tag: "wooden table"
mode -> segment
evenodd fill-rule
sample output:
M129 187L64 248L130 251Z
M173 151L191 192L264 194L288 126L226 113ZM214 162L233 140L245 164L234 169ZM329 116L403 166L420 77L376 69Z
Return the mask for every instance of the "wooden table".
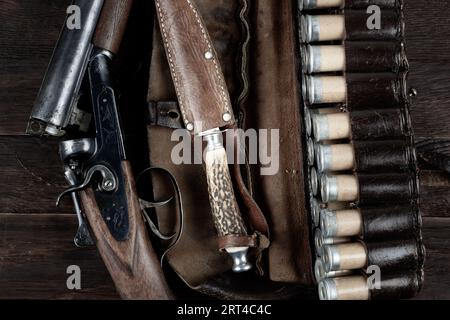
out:
M81 249L74 247L71 241L76 231L77 221L68 200L59 208L55 207L56 196L65 186L57 153L57 142L25 136L24 131L34 100L60 30L68 0L0 0L0 268L0 298L41 298L74 299L118 298L111 280L95 248ZM444 0L406 0L405 12L407 23L407 50L411 68L409 86L419 91L412 108L414 128L418 141L431 138L450 140L450 36L450 9ZM418 298L425 299L450 299L450 194L450 180L448 174L434 169L426 163L422 163L421 182L421 208L423 215L423 233L427 249L426 280L423 290ZM80 265L82 272L82 291L69 291L66 286L66 268L70 265ZM139 18L146 19L145 14L141 13Z

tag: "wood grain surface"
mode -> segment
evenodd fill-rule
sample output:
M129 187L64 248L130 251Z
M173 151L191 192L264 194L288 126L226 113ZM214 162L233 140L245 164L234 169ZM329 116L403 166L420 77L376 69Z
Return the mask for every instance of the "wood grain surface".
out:
M129 229L128 238L124 241L116 241L110 232L100 212L92 189L80 192L80 197L96 243L105 264L110 273L118 292L123 299L146 300L166 300L175 298L169 288L160 265L160 261L151 243L141 211L131 167L128 161L123 161L122 166L124 182L124 187L128 204L128 213Z
M106 299L119 298L112 281L95 247L80 249L75 247L72 240L77 228L77 218L72 214L15 214L1 213L0 221L0 299ZM67 275L66 270L71 265L78 265L81 270L81 290L68 290L66 285Z
M65 202L62 207L56 208L54 204L56 196L65 186L57 153L57 143L24 136L26 122L64 19L66 7L71 0L0 0L0 233L0 298L109 299L118 298L111 279L95 248L80 249L72 245L77 223L69 202ZM405 0L407 51L411 69L408 86L417 89L418 95L413 99L412 108L413 124L418 141L425 139L450 139L450 54L450 8L445 0ZM419 299L450 299L450 201L450 174L435 169L426 163L421 173L421 209L424 216L424 238L427 249L426 280ZM125 39L137 68L148 68L141 58L149 53L141 50L151 43L150 35L136 46L126 35ZM66 268L74 264L80 266L82 271L82 289L78 291L68 290L66 286ZM131 20L133 24L141 24L150 30L149 13L141 7ZM133 127L127 141L129 145L140 145L137 137L144 137ZM127 65L120 70L129 77L134 74L133 66ZM131 81L125 85L128 90L141 86L143 81L139 77L139 85ZM130 112L129 122L140 118L139 113ZM149 5L139 4L149 9Z
M93 41L94 45L100 48L107 50L112 53L117 54L120 48L122 41L128 22L129 15L133 4L133 0L106 0L100 17L99 22Z

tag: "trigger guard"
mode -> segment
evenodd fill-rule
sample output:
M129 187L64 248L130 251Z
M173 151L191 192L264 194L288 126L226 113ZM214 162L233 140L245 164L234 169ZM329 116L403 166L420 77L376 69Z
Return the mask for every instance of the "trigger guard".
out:
M165 249L160 258L161 267L163 265L165 258L170 251L179 243L183 233L184 227L184 209L182 197L180 188L176 179L174 175L167 170L163 168L157 167L149 167L140 173L137 177L136 182L136 186L144 174L149 173L153 171L159 171L166 174L169 178L171 182L173 188L176 194L167 201L168 203L172 198L176 200L177 204L178 213L179 219L179 228L173 235L169 237L162 235L159 230L148 216L147 212L145 210L141 210L145 218L148 222L150 228L155 235L164 240L167 238L167 240L172 240L172 243ZM159 202L158 204L162 204L165 202Z

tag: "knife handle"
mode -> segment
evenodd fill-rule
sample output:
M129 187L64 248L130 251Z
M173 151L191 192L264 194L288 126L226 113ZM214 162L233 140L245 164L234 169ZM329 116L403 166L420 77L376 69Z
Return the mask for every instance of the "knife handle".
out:
M247 236L247 231L244 222L241 216L235 196L232 183L227 160L227 155L223 146L209 150L208 148L205 153L205 167L209 193L209 197L214 223L219 237L234 235L239 236Z
M228 252L233 259L233 266L232 270L235 272L244 272L250 270L252 266L247 259L248 247L252 246L253 238L248 236L246 227L241 215L239 209L235 196L227 160L227 155L221 140L221 133L219 132L204 137L208 143L205 152L205 168L209 193L210 204L214 222L219 238L219 248Z
M104 221L92 189L88 189L80 192L81 201L99 252L115 284L117 291L123 299L142 299L169 300L174 298L166 280L157 255L152 245L142 216L132 171L129 161L123 161L122 165L125 190L128 204L129 222L129 231L128 238L123 241L115 240Z

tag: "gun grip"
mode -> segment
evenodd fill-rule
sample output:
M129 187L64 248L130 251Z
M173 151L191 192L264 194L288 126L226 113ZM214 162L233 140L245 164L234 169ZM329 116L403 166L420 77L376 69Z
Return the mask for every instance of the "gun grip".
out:
M124 174L125 189L129 206L128 208L129 218L129 232L128 239L124 241L118 241L114 239L103 219L95 199L93 190L90 189L80 192L80 197L98 249L101 256L106 266L112 277L118 292L123 299L152 299L161 300L172 299L173 296L166 281L158 258L153 248L149 238L141 212L131 168L128 161L123 161L122 166Z

